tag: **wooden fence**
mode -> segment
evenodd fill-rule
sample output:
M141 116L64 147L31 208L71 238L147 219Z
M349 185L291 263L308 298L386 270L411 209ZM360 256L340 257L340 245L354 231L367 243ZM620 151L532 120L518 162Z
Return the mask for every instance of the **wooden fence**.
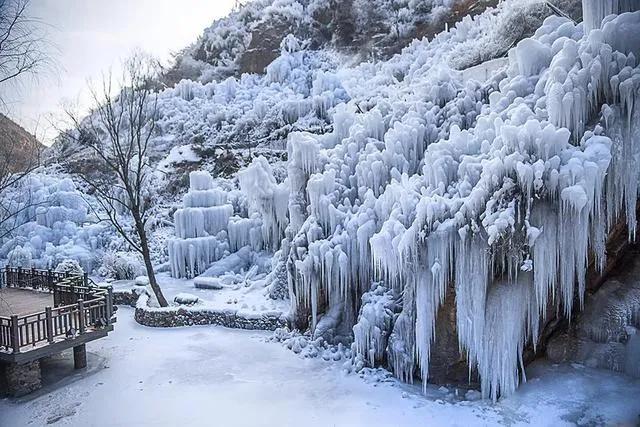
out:
M75 275L47 270L12 268L6 268L0 271L0 286L50 292L54 295L54 307L46 307L44 311L18 316L4 317L0 316L0 351L19 353L41 345L47 345L63 339L72 339L85 333L97 331L110 325L113 314L113 300L111 288L99 288L85 275Z

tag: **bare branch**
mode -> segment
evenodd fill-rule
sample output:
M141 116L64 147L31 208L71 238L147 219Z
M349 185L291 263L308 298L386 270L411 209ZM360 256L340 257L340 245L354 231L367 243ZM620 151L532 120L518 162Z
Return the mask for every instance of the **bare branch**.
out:
M46 47L47 43L43 23L28 16L28 8L31 0L1 0L0 5L0 88L4 85L15 81L23 75L35 76L40 70L50 62ZM5 104L2 94L5 91L0 90L0 103Z

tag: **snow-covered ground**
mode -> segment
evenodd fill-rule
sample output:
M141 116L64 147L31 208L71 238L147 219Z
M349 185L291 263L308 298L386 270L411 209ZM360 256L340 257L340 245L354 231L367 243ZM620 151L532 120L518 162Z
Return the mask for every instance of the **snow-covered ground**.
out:
M264 280L241 282L226 286L221 289L203 289L195 287L194 280L173 278L167 273L159 273L157 277L158 282L162 289L164 295L168 301L173 301L175 297L181 294L191 294L199 298L199 307L210 309L232 309L252 314L278 312L287 314L290 308L288 300L273 300L266 296L267 290L264 286ZM117 281L112 283L115 291L124 291L136 287L135 281Z
M593 370L579 366L552 366L540 364L529 370L529 381L510 397L494 405L487 401L464 401L455 397L454 391L429 388L426 396L421 394L421 387L402 384L390 379L375 381L373 376L362 379L356 375L345 375L338 364L317 359L302 359L278 344L267 341L268 333L233 330L213 326L169 329L150 329L138 325L132 320L133 309L120 308L116 329L108 338L90 343L90 373L79 376L63 387L52 387L31 400L0 400L0 426L56 425L85 426L329 426L524 425L636 425L640 418L640 382L608 371Z

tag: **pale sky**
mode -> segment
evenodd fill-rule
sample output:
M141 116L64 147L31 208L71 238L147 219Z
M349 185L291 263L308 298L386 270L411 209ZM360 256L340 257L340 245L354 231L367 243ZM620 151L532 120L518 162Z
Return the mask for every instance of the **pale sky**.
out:
M235 1L231 0L31 0L30 16L37 17L47 24L48 38L53 48L51 53L56 65L40 74L36 81L25 79L12 87L0 89L8 92L8 101L5 113L46 142L50 142L56 133L50 122L62 116L61 104L70 102L85 108L88 104L87 83L89 79L99 81L103 73L111 68L117 72L120 61L137 49L143 49L167 63L173 53L194 42L204 29L216 19L229 13Z

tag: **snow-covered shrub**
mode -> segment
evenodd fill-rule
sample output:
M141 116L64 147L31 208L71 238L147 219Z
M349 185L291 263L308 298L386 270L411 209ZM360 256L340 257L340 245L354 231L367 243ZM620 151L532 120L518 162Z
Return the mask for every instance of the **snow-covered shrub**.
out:
M75 275L81 275L85 273L78 261L74 259L68 259L61 262L56 266L55 271L58 272L67 273Z
M132 280L144 273L145 270L143 261L141 255L136 252L119 252L106 252L103 257L101 265L98 271L99 276L111 278L118 280Z
M27 248L21 246L17 246L12 250L10 251L7 258L7 262L8 266L15 267L29 268L33 267L33 263L31 250Z

